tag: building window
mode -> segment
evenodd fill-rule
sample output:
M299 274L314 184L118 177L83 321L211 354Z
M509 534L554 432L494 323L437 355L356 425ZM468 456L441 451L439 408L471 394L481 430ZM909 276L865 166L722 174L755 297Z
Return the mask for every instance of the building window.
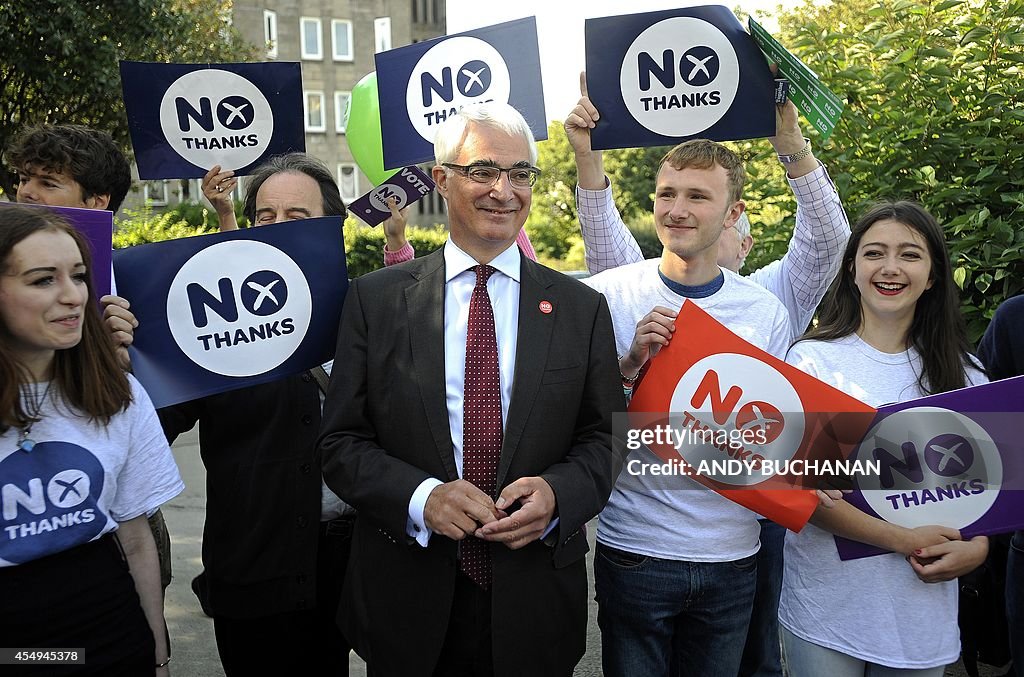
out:
M323 59L323 52L321 38L321 20L317 18L301 17L300 22L301 48L301 57L304 59Z
M143 182L144 201L150 205L155 206L165 206L168 201L168 192L167 181L163 180L150 180Z
M418 0L411 0L411 5L412 23L419 23L418 6Z
M380 17L374 19L374 27L375 53L386 51L392 49L391 30L391 22L390 17Z
M346 91L335 92L335 103L336 131L341 134L345 133L348 109L351 93Z
M264 38L267 57L272 58L276 58L278 54L277 16L275 11L268 10L264 10L263 14L264 18Z
M325 122L324 99L324 95L322 91L305 91L304 96L305 130L308 132L324 132L326 128Z
M338 178L340 194L346 204L353 201L359 197L358 174L357 168L355 164L347 163L340 163L338 166Z
M352 61L354 57L353 50L353 43L352 22L347 20L331 20L332 38L332 52L334 61Z

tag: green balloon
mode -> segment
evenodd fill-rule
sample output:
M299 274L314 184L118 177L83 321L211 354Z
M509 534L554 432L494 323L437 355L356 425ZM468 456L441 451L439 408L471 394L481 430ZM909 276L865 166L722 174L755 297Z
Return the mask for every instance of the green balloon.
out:
M345 134L350 151L359 168L375 186L379 186L400 170L385 170L383 164L382 142L376 73L371 71L353 87L346 112L346 129Z

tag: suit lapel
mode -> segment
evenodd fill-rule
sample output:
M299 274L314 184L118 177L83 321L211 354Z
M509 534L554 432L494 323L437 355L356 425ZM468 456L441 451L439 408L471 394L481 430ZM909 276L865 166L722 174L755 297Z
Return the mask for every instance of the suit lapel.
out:
M527 257L522 256L518 335L512 394L505 430L497 479L498 488L503 486L505 477L516 452L540 385L546 363L559 301L550 288L552 280L545 278L545 270ZM548 301L554 312L542 312L539 305Z
M405 290L406 309L410 330L411 350L416 380L419 386L429 427L441 461L451 482L459 478L455 464L446 402L444 336L444 305L445 271L443 249L416 261L423 263L412 273L418 280Z

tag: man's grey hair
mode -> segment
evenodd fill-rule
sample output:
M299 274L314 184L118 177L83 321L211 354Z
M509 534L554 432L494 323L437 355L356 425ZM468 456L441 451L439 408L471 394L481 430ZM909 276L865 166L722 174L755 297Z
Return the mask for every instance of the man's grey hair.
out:
M749 220L745 211L744 211L736 222L734 227L741 240L751 234L751 225Z
M347 212L334 176L322 161L305 153L293 152L272 157L258 167L248 179L243 207L244 214L253 226L256 222L256 199L258 191L266 180L279 173L299 173L307 175L317 182L321 192L323 212L325 216L340 216L346 218Z
M521 114L513 107L505 103L488 102L467 105L439 125L434 142L435 163L439 164L454 162L465 139L467 127L470 122L497 130L514 137L521 137L527 141L529 152L529 163L536 166L537 158L536 143L531 129Z

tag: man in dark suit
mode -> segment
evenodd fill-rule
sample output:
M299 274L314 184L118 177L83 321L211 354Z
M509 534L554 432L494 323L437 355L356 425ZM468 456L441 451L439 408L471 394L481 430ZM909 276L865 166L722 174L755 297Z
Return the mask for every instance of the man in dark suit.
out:
M585 650L587 603L585 523L605 505L618 467L612 447L612 412L624 409L608 310L604 299L570 278L525 259L513 244L529 212L537 151L527 123L511 106L494 103L468 107L442 124L436 136L433 176L449 208L450 240L437 253L355 279L350 288L340 326L337 353L321 431L324 476L330 488L359 511L338 621L374 675L569 675Z

